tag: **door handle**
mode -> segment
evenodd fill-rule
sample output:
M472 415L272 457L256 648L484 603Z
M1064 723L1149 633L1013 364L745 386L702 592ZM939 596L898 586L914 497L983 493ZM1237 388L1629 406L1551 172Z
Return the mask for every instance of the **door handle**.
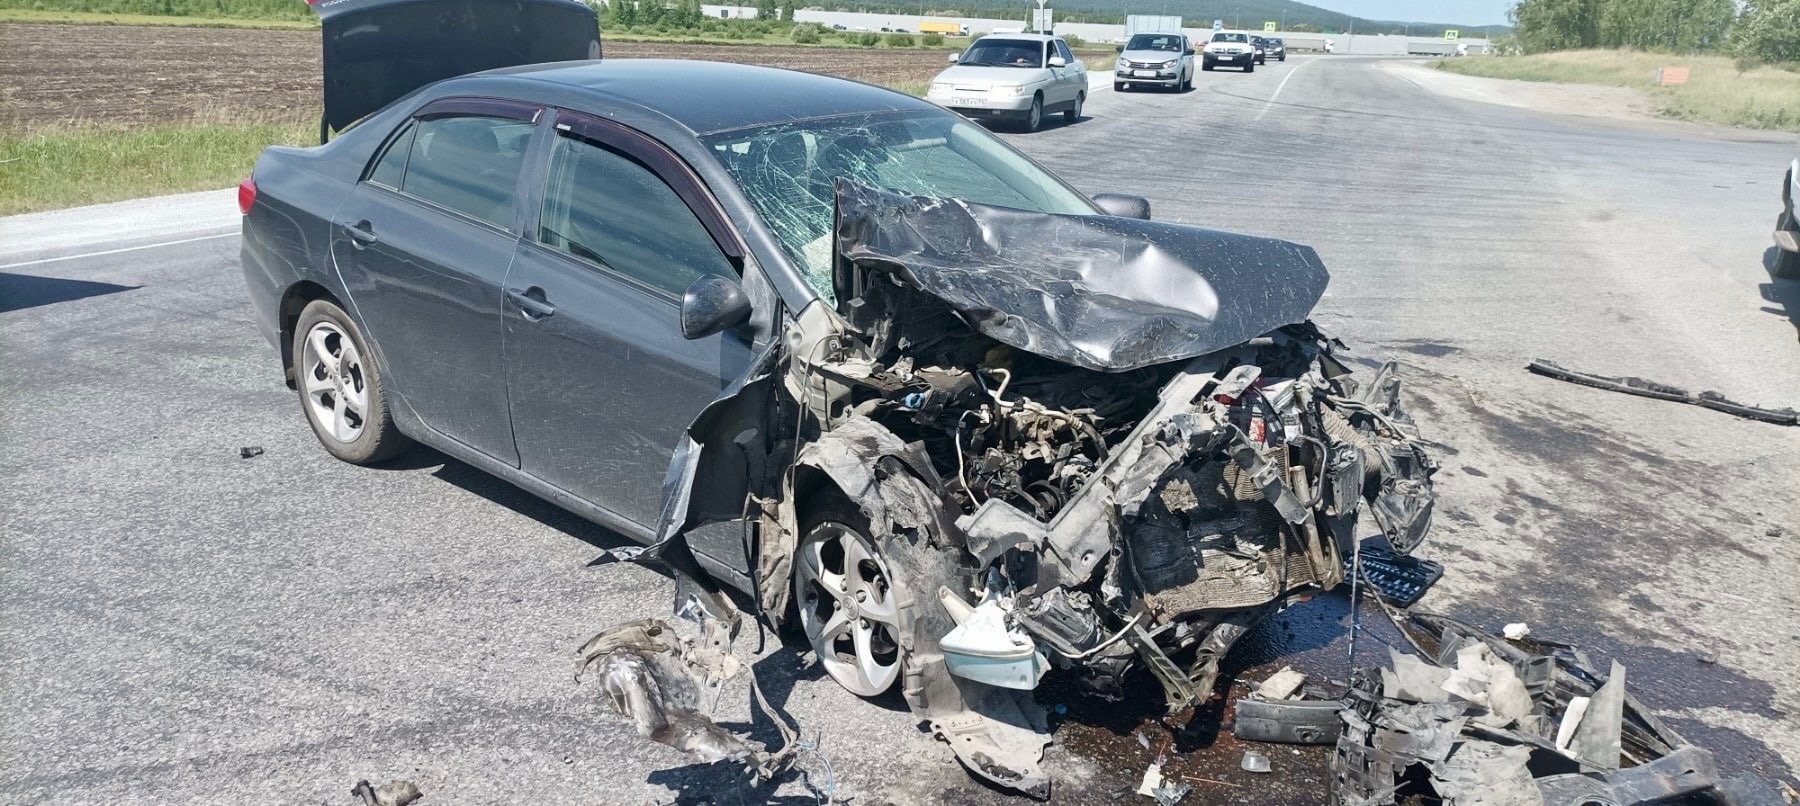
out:
M509 288L505 291L507 299L520 310L522 315L529 321L538 321L555 313L555 306L548 302L541 287L533 286L527 289Z
M350 225L346 225L345 229L351 240L353 247L360 250L376 243L379 239L373 230L371 222L365 219Z

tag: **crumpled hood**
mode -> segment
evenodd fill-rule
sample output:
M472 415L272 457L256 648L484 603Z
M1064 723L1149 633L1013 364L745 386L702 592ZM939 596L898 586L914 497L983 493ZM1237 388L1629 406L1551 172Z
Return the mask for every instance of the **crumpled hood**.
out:
M897 195L838 179L836 225L838 300L848 301L849 266L889 271L904 282L947 303L980 333L1011 346L1080 367L1104 371L1124 371L1210 353L1306 319L1327 286L1329 275L1313 248L1285 241L1164 223L1097 215L1053 215L959 201Z

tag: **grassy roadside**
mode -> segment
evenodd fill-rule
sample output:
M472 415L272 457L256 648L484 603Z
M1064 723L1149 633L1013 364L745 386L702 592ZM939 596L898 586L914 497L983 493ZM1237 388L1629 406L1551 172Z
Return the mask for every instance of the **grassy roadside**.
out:
M197 16L178 16L120 13L46 10L0 6L0 23L40 23L99 25L163 26L176 27L279 29L318 29L318 21L271 19L255 19Z
M87 125L30 131L0 130L0 216L185 191L229 187L248 173L260 151L269 144L303 144L317 142L316 123L227 123L197 122L122 129Z
M1734 60L1724 56L1678 56L1622 50L1584 50L1520 56L1488 56L1438 60L1432 66L1463 75L1542 82L1591 84L1626 87L1645 91L1663 116L1684 121L1756 128L1791 130L1800 127L1800 72L1778 67L1757 67L1741 71ZM1667 66L1690 68L1690 81L1685 85L1665 87L1655 85L1656 69Z

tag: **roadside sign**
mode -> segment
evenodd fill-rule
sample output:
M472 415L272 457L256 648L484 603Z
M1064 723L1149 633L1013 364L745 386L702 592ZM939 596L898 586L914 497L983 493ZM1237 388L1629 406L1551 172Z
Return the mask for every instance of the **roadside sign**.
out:
M1223 30L1223 20L1215 19L1212 26L1212 30L1216 32Z
M1052 17L1054 9L1048 8L1033 9L1033 22L1034 30L1047 34L1053 31Z
M1277 22L1273 21L1265 21L1263 24L1263 30L1266 32L1275 32L1277 29Z
M1444 33L1444 41L1458 41L1459 37L1459 31L1456 29L1447 29Z
M1656 83L1660 86L1684 85L1688 82L1690 75L1689 67L1659 67L1656 73Z

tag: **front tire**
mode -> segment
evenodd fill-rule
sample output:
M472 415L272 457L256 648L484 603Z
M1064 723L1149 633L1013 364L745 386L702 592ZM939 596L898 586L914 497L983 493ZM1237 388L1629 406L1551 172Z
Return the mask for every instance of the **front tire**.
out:
M1043 100L1041 94L1034 97L1032 105L1029 110L1025 122L1025 131L1030 132L1036 132L1041 129L1043 117Z
M942 663L936 641L956 626L937 599L939 586L960 590L955 552L939 546L938 541L888 534L871 536L868 517L845 496L833 489L808 498L801 522L801 537L794 563L794 602L801 632L830 676L847 690L864 697L880 696L909 673L917 679L923 662Z
M380 371L364 337L349 316L337 305L323 299L310 302L301 312L294 330L292 350L296 388L303 411L321 445L337 459L357 465L375 464L394 457L410 446L412 441L399 432L388 407Z
M1205 60L1202 67L1203 71L1213 71L1215 68L1215 63L1211 60Z
M1244 73L1253 73L1255 69L1255 65L1254 61L1246 64L1244 68Z
M1115 92L1128 92L1129 84L1122 82L1114 82L1114 88Z
M1064 111L1064 117L1066 122L1073 123L1080 119L1085 97L1085 93L1078 93L1073 106L1069 109Z

